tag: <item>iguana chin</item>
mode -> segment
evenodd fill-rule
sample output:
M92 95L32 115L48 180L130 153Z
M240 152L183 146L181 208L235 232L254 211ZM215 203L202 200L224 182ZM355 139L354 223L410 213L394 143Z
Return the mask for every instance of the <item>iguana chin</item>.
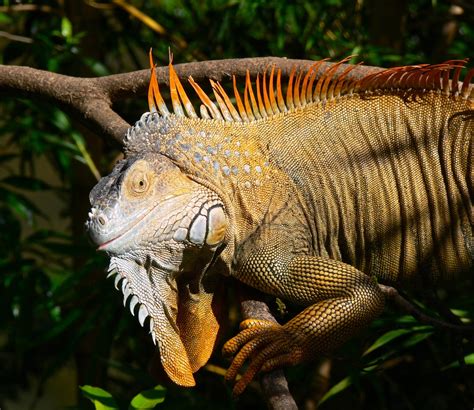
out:
M234 82L235 105L220 84L211 81L216 103L190 78L190 83L202 102L199 116L194 110L170 62L170 93L174 114L169 111L160 94L153 67L149 91L149 111L125 135L125 158L117 163L111 174L100 180L89 196L92 207L87 225L91 238L110 255L110 270L134 313L142 324L148 316L152 340L158 344L164 368L173 381L184 386L194 385L193 373L205 364L213 350L219 326L217 285L221 275L229 275L264 292L307 307L283 326L255 319L243 321L240 333L224 345L224 353L235 356L226 376L232 381L247 360L251 363L233 390L239 395L258 371L301 362L334 350L381 313L385 298L377 282L433 284L473 268L473 232L472 228L474 96L473 69L459 82L460 72L466 61L449 61L443 64L398 67L351 81L347 75L353 66L343 71L340 63L321 71L320 61L304 74L292 71L284 98L280 71L273 68L256 79L256 91L247 75L243 100Z

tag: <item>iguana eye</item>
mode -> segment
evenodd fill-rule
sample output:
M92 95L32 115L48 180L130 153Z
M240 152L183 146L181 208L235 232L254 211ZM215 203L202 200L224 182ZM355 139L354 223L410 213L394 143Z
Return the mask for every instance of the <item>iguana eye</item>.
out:
M150 186L150 182L148 177L146 173L142 171L138 171L131 175L130 183L129 185L133 194L140 194L144 193L148 190Z

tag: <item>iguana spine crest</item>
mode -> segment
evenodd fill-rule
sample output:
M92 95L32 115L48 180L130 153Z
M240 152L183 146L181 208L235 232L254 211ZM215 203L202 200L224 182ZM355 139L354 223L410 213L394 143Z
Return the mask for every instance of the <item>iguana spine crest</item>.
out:
M358 65L351 65L338 75L337 70L353 56L349 56L328 68L316 79L318 70L327 59L315 62L307 71L296 74L296 66L292 69L288 81L285 101L282 90L281 69L276 69L276 85L274 80L275 76L275 66L272 66L268 80L266 71L256 77L254 90L248 69L246 77L243 101L238 90L235 76L233 76L233 88L236 107L220 83L209 79L217 105L190 76L188 80L202 103L199 117L185 91L170 60L169 67L170 87L170 96L174 114L179 117L214 119L230 122L252 122L295 110L310 104L330 101L346 95L356 93L368 96L381 92L394 91L402 92L407 91L435 91L455 99L460 98L466 100L474 98L474 87L471 83L474 73L474 69L469 70L460 85L461 70L466 66L468 60L450 60L436 65L424 64L390 68L364 77L360 79L347 78L347 75ZM148 104L151 112L159 111L163 117L169 116L170 112L160 92L155 73L155 67L150 49L151 74L148 95Z

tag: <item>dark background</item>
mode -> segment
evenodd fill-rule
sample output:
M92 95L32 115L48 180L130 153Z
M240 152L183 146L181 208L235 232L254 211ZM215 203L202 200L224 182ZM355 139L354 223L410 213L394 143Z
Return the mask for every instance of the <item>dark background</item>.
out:
M106 174L120 153L120 147L82 127L48 102L0 96L0 408L7 409L93 408L81 395L78 386L88 384L110 391L124 409L132 397L160 382L168 388L162 408L228 409L265 407L257 384L251 386L239 401L235 402L220 373L228 364L216 350L208 367L197 374L198 388L182 389L164 380L154 380L148 371L153 351L151 339L122 305L122 297L105 278L106 256L96 253L83 232L88 206L88 193L96 181L94 173ZM201 60L274 55L294 58L338 60L356 53L354 60L385 67L418 63L434 63L473 56L474 43L474 1L398 0L244 1L130 1L4 1L0 7L0 63L23 65L75 76L100 76L148 68L147 52L152 46L159 66L167 63L169 46L177 63ZM333 396L318 407L322 409L471 409L474 405L473 377L474 349L471 341L420 324L390 307L383 316L331 358L286 370L291 390L301 408L313 409L331 387ZM474 317L471 278L463 278L435 293L410 291L410 296L428 310L438 303L463 318ZM147 108L145 96L114 108L131 123ZM227 338L237 331L239 316L231 294ZM279 320L288 320L277 300L268 299ZM457 359L464 357L467 364L459 366ZM287 305L290 314L296 308Z

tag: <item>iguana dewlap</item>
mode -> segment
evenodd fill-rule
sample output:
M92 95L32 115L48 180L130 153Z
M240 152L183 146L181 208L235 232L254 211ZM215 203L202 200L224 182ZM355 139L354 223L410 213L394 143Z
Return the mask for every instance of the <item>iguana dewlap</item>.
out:
M279 71L272 68L253 84L247 76L243 98L234 84L234 104L220 85L211 81L215 102L190 78L190 83L203 103L197 115L170 63L170 92L174 113L170 112L162 99L153 69L149 94L150 108L125 136L125 159L118 162L111 174L100 180L89 196L92 207L87 226L93 240L111 256L110 270L141 324L149 317L150 334L159 347L163 366L173 381L184 386L194 385L193 373L205 364L213 350L219 325L217 314L219 291L215 291L220 275L229 275L266 293L306 306L302 312L282 326L256 320L243 321L241 332L224 346L224 353L235 355L226 377L233 379L247 359L251 363L233 391L240 393L259 370L267 371L279 366L301 362L333 350L373 320L383 309L385 299L376 281L392 283L433 283L473 269L473 166L474 102L473 69L459 82L463 60L440 64L402 67L382 71L359 80L347 80L350 68L342 72L340 63L322 72L318 62L307 73L291 74L284 98Z

